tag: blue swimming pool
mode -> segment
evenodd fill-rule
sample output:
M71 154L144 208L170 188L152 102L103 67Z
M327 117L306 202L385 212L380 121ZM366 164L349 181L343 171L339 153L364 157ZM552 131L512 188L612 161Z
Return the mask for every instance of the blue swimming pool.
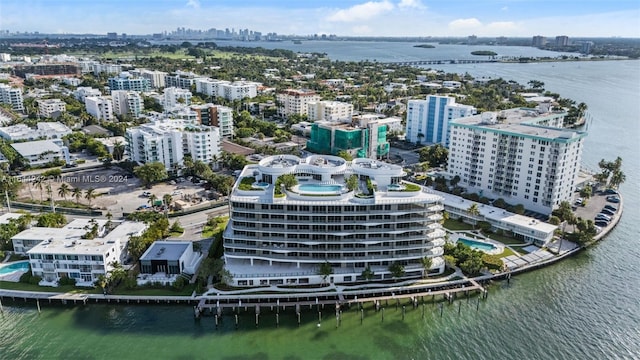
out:
M12 273L17 271L21 271L24 272L29 270L29 261L19 261L17 262L9 263L1 267L0 268L0 275L4 275Z
M460 242L474 249L479 250L486 252L492 251L498 249L492 244L473 240L464 238L458 238L458 242Z
M332 185L312 184L302 184L298 186L298 190L302 192L311 193L333 193L340 192L343 186L339 185Z

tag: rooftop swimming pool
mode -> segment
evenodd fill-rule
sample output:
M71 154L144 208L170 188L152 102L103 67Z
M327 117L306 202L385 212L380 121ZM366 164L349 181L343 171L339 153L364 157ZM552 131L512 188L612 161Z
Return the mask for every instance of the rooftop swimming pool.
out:
M495 252L498 248L494 245L490 243L473 240L464 238L458 238L458 240L457 241L462 243L474 249L489 253Z
M2 275L6 275L14 272L19 271L25 272L29 270L29 261L20 261L16 262L10 263L4 265L0 265L0 276Z
M298 186L298 190L303 193L338 193L342 190L343 186L341 185L334 185L312 184L302 184Z

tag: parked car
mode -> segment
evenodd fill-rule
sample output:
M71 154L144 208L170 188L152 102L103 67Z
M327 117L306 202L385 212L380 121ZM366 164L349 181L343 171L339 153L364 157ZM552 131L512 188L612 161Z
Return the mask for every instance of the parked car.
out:
M146 191L145 190L142 194L143 197L150 197L152 194L150 192Z
M600 213L603 214L608 215L606 216L611 216L615 215L615 212L612 211L605 208L603 208Z
M612 189L606 189L604 192L604 194L609 195L616 195L619 193L616 190Z
M595 219L598 220L604 220L609 222L610 220L611 222L611 217L607 215L601 213L597 215L596 215Z
M171 194L171 196L175 196L182 195L183 193L182 191L176 190L177 191L173 191Z
M595 226L601 227L605 227L609 225L609 223L605 221L601 220L596 220L594 223Z
M583 201L583 199L581 198L577 198L575 201L575 205L582 205Z
M611 195L609 196L607 196L606 199L608 202L616 203L619 203L620 201L620 200L617 196Z
M608 205L608 204L604 206L604 209L611 210L609 211L617 212L617 208L611 205Z

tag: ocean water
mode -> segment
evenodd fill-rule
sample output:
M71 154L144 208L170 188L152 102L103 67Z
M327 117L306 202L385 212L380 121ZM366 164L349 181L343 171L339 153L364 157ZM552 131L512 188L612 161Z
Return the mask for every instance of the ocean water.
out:
M440 67L447 71L511 79L524 83L533 79L544 81L546 89L587 104L592 117L583 155L585 166L595 169L599 160L621 156L627 180L621 189L626 205L621 222L604 241L586 251L555 265L492 285L487 301L461 299L443 307L441 316L438 304L413 309L409 305L402 320L402 309L391 303L385 307L385 318L367 308L362 325L358 309L344 309L342 325L337 327L332 309L323 310L319 327L316 308L304 312L300 328L291 309L280 313L280 325L276 328L275 313L264 308L257 328L253 312L241 313L238 330L231 314L225 314L218 330L210 316L195 322L189 306L160 306L90 305L74 307L55 306L43 303L40 315L33 303L3 301L4 312L0 316L0 359L375 359L638 359L640 354L640 273L636 265L640 256L639 222L640 139L640 61L607 61L571 63L447 65ZM372 47L394 59L414 60L413 49L428 51L439 50L406 47L406 55L393 44L386 46L370 42L348 47L329 42L316 48L335 59L354 60L373 58ZM459 47L459 53L467 52L468 47Z

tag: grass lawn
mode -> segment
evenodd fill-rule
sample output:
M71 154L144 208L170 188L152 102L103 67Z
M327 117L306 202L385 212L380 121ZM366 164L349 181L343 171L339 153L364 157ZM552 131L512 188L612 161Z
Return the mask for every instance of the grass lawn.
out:
M516 255L516 253L509 248L505 247L503 252L497 256L501 258L513 255Z
M183 231L181 232L171 232L169 233L169 237L178 237L182 236L184 232Z
M204 238L209 238L213 237L218 233L224 231L228 221L228 217L224 217L222 222L217 224L216 226L210 226L206 225L203 227L202 236Z
M75 293L82 294L97 294L101 293L101 290L97 288L77 288L71 285L67 285L56 287L40 286L31 284L15 282L0 281L0 289L13 290L27 291L46 292Z
M473 225L464 223L454 219L446 219L443 225L446 229L456 231L468 230L472 230L474 229Z
M503 235L493 233L486 236L492 239L496 240L505 244L512 245L520 245L524 244L524 242L518 239L511 237Z
M101 58L106 59L129 58L138 56L138 58L145 57L162 57L172 59L194 59L194 57L186 54L185 50L183 49L174 52L154 51L146 52L142 51L138 52L112 52L110 51L100 55Z

